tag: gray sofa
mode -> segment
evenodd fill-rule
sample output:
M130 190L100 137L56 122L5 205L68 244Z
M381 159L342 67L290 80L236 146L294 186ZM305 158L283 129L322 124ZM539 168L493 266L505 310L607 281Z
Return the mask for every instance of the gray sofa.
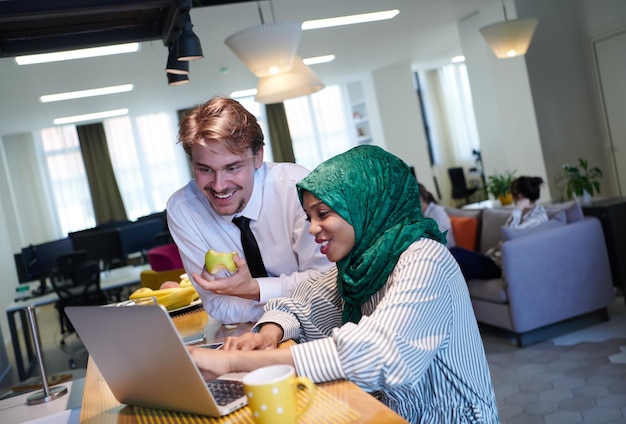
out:
M476 317L479 322L510 331L515 334L518 345L522 346L524 333L577 316L597 311L602 312L604 319L608 319L607 307L613 304L615 297L607 251L601 225L597 218L584 217L580 205L573 202L546 207L550 221L538 227L526 230L513 230L502 227L512 210L508 208L469 210L447 208L449 216L474 217L478 222L476 250L484 252L502 240L502 259L503 273L500 279L468 281L468 286Z

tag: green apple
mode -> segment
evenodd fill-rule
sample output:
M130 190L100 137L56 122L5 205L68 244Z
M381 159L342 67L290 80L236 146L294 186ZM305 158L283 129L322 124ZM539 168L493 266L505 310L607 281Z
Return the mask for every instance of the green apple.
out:
M211 248L205 255L205 264L208 272L212 274L217 274L221 270L226 270L232 273L236 272L237 268L235 263L233 259L234 252L218 252Z

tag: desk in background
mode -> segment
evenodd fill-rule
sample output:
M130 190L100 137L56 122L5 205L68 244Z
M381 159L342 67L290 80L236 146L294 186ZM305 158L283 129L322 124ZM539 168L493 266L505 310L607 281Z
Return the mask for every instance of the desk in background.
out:
M55 292L49 292L44 295L11 303L6 309L7 316L19 380L22 381L29 377L36 363L35 355L32 342L32 337L26 316L25 308L30 305L41 306L56 302L58 298ZM140 283L140 272L146 269L150 269L149 265L143 265L141 266L128 266L107 271L102 273L101 280L101 290L108 291L119 289L123 287ZM26 359L27 363L25 365L20 338L17 329L15 314L19 314L21 323L24 346L26 351Z

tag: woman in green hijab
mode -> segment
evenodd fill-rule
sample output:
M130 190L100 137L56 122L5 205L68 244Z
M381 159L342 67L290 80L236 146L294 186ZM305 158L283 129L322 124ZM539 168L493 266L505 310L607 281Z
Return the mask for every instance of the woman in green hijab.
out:
M294 365L298 373L318 382L347 379L376 396L408 421L418 423L499 423L496 402L485 354L464 279L457 264L445 246L445 236L440 233L436 222L421 215L417 182L404 162L379 147L360 146L321 164L297 185L301 203L310 221L309 232L314 235L322 253L336 264L336 268L322 277L302 282L290 297L270 300L252 333L226 340L223 352L192 348L191 353L199 367L209 376L238 371L249 371L262 366L281 363ZM281 341L293 339L299 343L289 349L273 350Z

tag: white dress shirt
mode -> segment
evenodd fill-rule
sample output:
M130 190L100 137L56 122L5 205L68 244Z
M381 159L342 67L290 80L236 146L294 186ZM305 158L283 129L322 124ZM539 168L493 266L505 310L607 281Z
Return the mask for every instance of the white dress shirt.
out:
M320 251L312 236L308 233L309 223L298 199L295 184L310 172L305 168L292 163L264 163L255 173L254 187L250 200L241 214L251 219L250 227L257 240L269 277L257 278L260 288L260 302L232 296L218 295L204 290L195 284L207 312L221 322L227 324L256 321L262 314L264 304L271 298L290 295L299 281L325 273L333 266ZM192 272L201 273L206 252L211 248L221 252L236 251L241 257L245 257L241 246L240 231L232 221L233 216L221 216L217 214L195 182L191 181L172 195L168 201L166 209L169 229L179 249L186 272L191 276Z

